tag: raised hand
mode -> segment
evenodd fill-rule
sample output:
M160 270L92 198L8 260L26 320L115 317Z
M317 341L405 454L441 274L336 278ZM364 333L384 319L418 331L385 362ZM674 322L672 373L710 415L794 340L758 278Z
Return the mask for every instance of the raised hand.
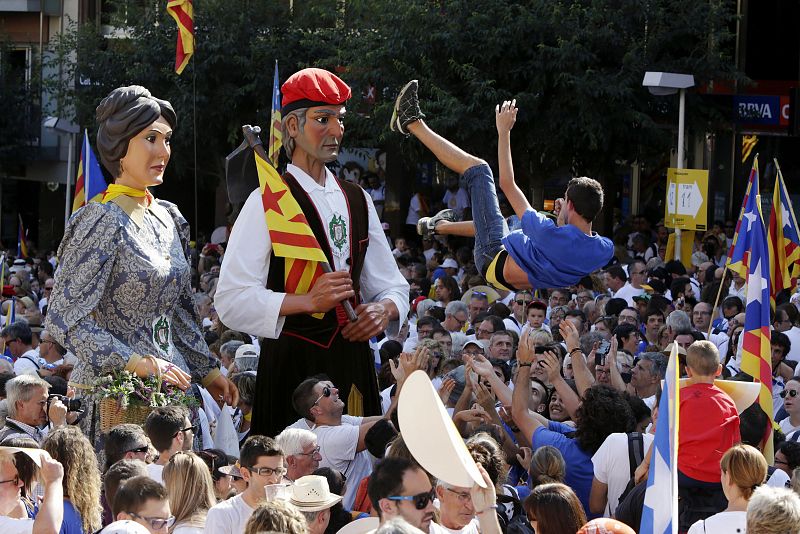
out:
M504 101L502 105L496 105L496 126L499 133L503 133L510 132L515 123L518 110L516 107L516 100Z

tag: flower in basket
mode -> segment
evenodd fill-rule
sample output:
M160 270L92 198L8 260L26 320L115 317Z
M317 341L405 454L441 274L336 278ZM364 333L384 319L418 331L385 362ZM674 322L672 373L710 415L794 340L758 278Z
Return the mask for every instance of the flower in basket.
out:
M99 377L95 383L92 396L98 402L104 399L111 398L117 400L120 407L124 409L132 406L155 407L173 405L193 406L199 404L196 398L154 376L142 378L128 371L124 370Z

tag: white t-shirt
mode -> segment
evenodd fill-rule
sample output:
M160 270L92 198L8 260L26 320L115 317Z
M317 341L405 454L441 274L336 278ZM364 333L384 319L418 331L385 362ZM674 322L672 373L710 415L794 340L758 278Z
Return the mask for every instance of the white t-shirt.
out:
M624 286L614 293L613 298L618 298L626 300L629 306L635 307L635 303L632 297L642 295L645 291L645 290L641 288L637 289L632 286L630 282L626 282Z
M359 485L362 479L370 475L372 471L371 457L368 451L357 452L360 426L344 424L336 426L317 426L311 430L316 434L321 457L320 467L327 467L338 470L344 474L347 480L347 489L342 501L344 508L348 510L352 508Z
M791 479L788 474L784 471L780 469L776 469L771 476L767 479L766 485L770 487L779 487L783 488L788 487Z
M700 520L694 523L688 531L688 534L744 534L746 531L746 512L742 511L728 512L724 511L713 515L704 520Z
M210 534L239 534L243 533L247 522L254 511L244 500L241 493L232 498L221 502L212 507L208 512L204 532Z
M420 203L419 192L411 198L407 215L405 223L408 225L416 225L419 220L421 216L420 209L421 211L421 201Z
M192 525L182 524L183 525L176 526L172 532L172 534L204 534L204 528Z
M42 363L36 350L31 350L27 351L16 360L14 364L14 371L17 376L24 374L30 374L35 375L42 365Z
M624 433L613 433L608 436L592 458L595 479L608 486L607 503L604 513L604 517L611 517L618 504L619 498L624 491L630 479L630 464L628 450L628 436ZM645 455L654 438L653 434L643 434L643 448Z
M800 330L797 326L793 326L792 328L784 332L789 338L791 344L791 348L789 353L786 357L786 359L791 361L800 362Z
M459 187L459 189L454 193L448 189L443 198L443 203L450 209L454 210L459 220L463 217L464 209L469 207L470 205L469 197L467 193L463 188Z
M785 436L787 436L791 433L795 431L800 429L800 426L794 426L791 424L790 417L786 417L779 422L780 427Z
M33 532L34 520L28 518L16 519L5 516L0 516L0 530L5 534L29 534Z
M429 528L429 534L480 534L479 523L477 518L473 518L470 522L461 529L457 530L448 528L440 524L433 522L430 523Z
M349 425L360 426L363 419L362 417L345 415L342 415L341 421L343 425ZM285 428L294 428L308 430L312 430L312 426L308 424L307 420L305 418L301 418L291 425Z
M153 463L146 465L147 472L149 477L154 480L164 485L163 478L163 472L164 466Z

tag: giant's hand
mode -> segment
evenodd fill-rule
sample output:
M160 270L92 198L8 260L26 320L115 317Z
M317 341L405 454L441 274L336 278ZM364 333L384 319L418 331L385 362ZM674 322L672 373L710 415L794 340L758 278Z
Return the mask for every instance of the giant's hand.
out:
M352 285L352 281L348 272L344 271L336 271L322 274L316 281L312 289L308 294L311 300L312 313L323 313L328 311L345 299L352 298L355 294Z
M389 311L383 303L379 302L360 304L355 310L358 317L357 321L350 323L342 329L342 336L349 341L356 342L369 340L373 336L383 331L387 328L389 321Z
M170 362L156 357L143 357L136 365L133 370L136 375L143 378L159 375L159 370L163 380L168 383L174 385L184 391L189 388L191 381L191 376L181 369Z
M229 406L236 407L239 401L239 395L237 387L226 377L221 374L215 378L206 388L216 402L221 403L223 402Z

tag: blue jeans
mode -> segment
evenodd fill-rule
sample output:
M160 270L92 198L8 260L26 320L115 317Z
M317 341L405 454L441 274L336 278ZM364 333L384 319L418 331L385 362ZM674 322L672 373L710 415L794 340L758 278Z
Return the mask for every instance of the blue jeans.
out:
M504 249L501 240L509 232L505 220L500 211L497 193L492 172L488 164L480 164L466 170L463 175L466 186L470 196L473 220L475 227L474 261L479 273L485 276L490 264L498 253Z

